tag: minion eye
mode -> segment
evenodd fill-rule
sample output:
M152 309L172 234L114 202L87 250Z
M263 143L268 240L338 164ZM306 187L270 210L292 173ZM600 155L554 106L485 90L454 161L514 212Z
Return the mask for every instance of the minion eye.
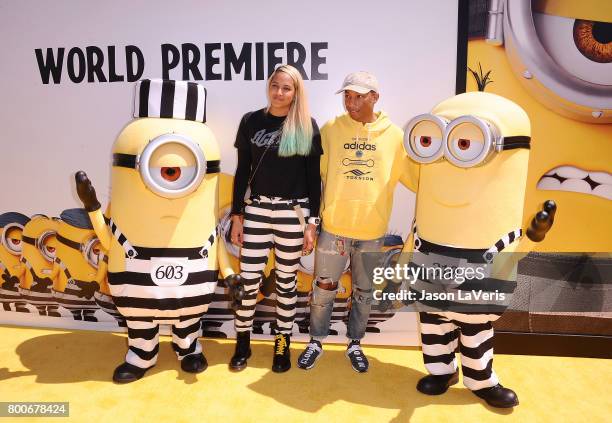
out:
M573 31L574 42L580 53L589 60L599 63L608 63L612 62L612 23L582 20L575 20Z
M181 172L181 168L179 167L162 167L161 170L161 174L162 178L170 182L173 182L180 178Z
M481 153L484 147L484 143L478 140L474 140L458 137L460 138L451 138L449 141L449 149L451 153L459 160L464 161L469 161L473 160L478 157Z
M181 167L178 166L174 167L150 167L150 173L153 181L162 187L168 190L178 190L183 189L189 185L194 179L196 172L195 166L187 166Z
M94 236L94 237L90 239L85 243L85 247L83 250L83 255L86 260L89 264L95 268L98 268L99 259L101 251L100 244L98 238Z
M546 51L557 64L562 69L584 81L604 85L612 85L612 72L607 64L612 63L612 23L575 19L539 13L534 13L535 28Z
M10 242L11 244L15 246L19 246L21 244L21 240L17 239L12 239L11 237Z
M442 145L443 129L446 122L436 116L430 115L420 115L410 121L406 128L404 140L404 145L407 153L414 160L421 163L430 163L435 161L440 158L443 152Z
M168 198L178 198L189 194L198 188L207 173L207 165L204 153L196 142L179 134L166 134L158 137L150 142L144 150L140 157L140 174L146 186L158 195Z

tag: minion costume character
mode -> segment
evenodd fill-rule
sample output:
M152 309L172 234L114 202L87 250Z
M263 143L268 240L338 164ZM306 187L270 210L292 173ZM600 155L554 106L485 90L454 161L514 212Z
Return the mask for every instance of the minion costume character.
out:
M62 317L58 310L59 306L53 296L52 289L58 276L59 268L55 262L57 245L56 237L58 226L58 219L39 214L32 216L31 220L24 226L22 237L23 243L21 261L25 268L24 278L20 281L19 292L24 299L35 307L41 316Z
M20 213L14 212L0 213L0 273L1 277L0 284L0 301L5 311L11 311L11 304L14 304L14 310L20 312L29 312L19 292L18 287L24 276L25 267L20 260L22 249L22 233L25 225L29 222L30 218Z
M75 320L94 322L98 321L94 314L99 309L94 298L94 293L99 289L101 281L105 276L105 269L100 269L98 263L101 253L101 247L88 215L84 209L77 208L65 210L61 213L56 237L58 242L56 257L55 261L60 268L59 276L53 289L53 294L60 305L71 312Z
M95 231L104 249L108 250L108 280L113 301L127 323L129 348L124 362L114 370L113 381L120 383L132 382L142 377L156 363L159 346L159 324L170 324L172 328L172 344L184 371L198 374L208 367L198 339L201 331L200 320L211 302L219 274L218 258L223 275L232 273L226 253L217 239L219 148L214 135L205 123L206 92L203 86L190 82L163 80L142 80L136 84L134 119L123 129L112 148L113 157L110 219L107 226L92 185L84 172L76 173L77 191L90 217Z
M410 157L420 164L415 223L405 251L414 247L411 265L416 268L473 269L472 277L447 279L439 276L419 275L410 286L420 312L420 328L425 366L430 374L418 381L417 390L428 395L440 395L459 380L455 349L459 344L464 385L493 407L512 407L518 404L518 398L512 390L502 386L493 370L493 322L502 314L516 285L516 266L521 255L508 253L528 252L535 242L542 240L552 224L556 208L553 202L547 202L531 221L527 236L523 238L523 211L530 143L530 121L524 110L511 101L499 96L482 92L473 92L455 96L440 103L430 113L414 117L405 128L404 145ZM481 269L483 278L477 277L477 268Z

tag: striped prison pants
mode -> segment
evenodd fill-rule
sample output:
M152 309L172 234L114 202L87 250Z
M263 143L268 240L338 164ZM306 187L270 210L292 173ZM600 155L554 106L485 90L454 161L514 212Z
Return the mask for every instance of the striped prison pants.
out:
M156 364L159 350L159 323L156 321L152 322L132 320L129 319L126 321L128 333L128 350L125 361L130 364L145 369L152 367ZM201 328L200 317L180 321L175 321L172 325L172 345L177 355L179 360L181 360L188 355L202 353L202 348L198 338L201 333Z
M245 207L243 243L240 261L241 275L245 285L245 295L236 313L235 328L237 332L251 331L259 288L270 250L274 246L276 285L276 333L291 334L296 310L297 295L296 284L296 274L303 245L303 230L291 200L274 197L257 196L252 198L253 202ZM309 216L308 199L295 200L299 204L306 220Z
M500 382L492 368L493 362L493 339L494 331L491 322L500 316L496 315L484 314L444 313L439 314L433 313L419 312L423 356L426 369L430 374L437 375L451 374L457 372L457 361L455 355L455 350L459 344L464 385L471 390L477 390L494 386Z

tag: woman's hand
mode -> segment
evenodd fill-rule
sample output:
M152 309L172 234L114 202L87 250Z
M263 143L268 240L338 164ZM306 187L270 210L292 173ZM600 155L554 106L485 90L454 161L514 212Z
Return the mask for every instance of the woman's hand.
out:
M244 219L242 215L232 215L231 218L232 223L231 230L231 239L232 243L241 247L242 247L243 243L243 221Z
M307 224L304 234L304 239L302 253L303 256L309 255L312 251L314 247L314 242L316 238L316 225L312 224Z

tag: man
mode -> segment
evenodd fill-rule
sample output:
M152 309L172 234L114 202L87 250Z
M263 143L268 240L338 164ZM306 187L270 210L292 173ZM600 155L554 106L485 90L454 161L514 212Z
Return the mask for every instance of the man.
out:
M321 175L324 188L322 207L322 230L317 242L315 257L315 275L310 310L310 330L311 340L298 359L298 368L311 369L323 352L321 343L329 333L331 315L340 277L349 258L351 264L352 286L351 307L347 331L348 345L346 353L354 370L362 373L368 371L369 363L360 346L360 341L364 336L371 307L372 295L372 274L366 270L364 259L368 253L380 253L392 208L393 194L398 180L415 192L418 167L408 159L403 146L403 131L392 123L384 112L374 112L374 107L379 98L379 85L375 76L366 72L356 72L348 75L338 93L343 93L346 113L327 122L321 131L323 149L324 153L321 158Z

